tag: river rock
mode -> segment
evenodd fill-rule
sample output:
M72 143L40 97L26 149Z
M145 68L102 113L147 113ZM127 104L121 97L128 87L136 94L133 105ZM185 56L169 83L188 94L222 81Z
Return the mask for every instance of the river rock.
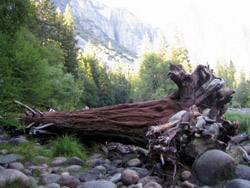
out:
M19 170L23 170L24 169L24 165L22 163L18 162L12 162L14 163L10 163L8 166L8 168L13 169Z
M162 184L163 180L162 182L162 178L161 180L158 176L147 176L145 177L140 179L139 182L140 182L144 185L146 185L146 184L151 182L155 182L159 184Z
M126 188L143 188L143 187L142 183L138 183L138 184L131 185Z
M51 166L60 166L64 165L67 159L64 157L58 157L54 158L51 162Z
M250 181L241 179L236 179L229 181L224 188L250 188Z
M140 178L142 178L148 175L149 175L149 171L145 168L133 167L128 168L135 171L136 171Z
M66 166L65 170L72 174L80 172L82 168L80 165L72 165L67 167Z
M150 182L143 186L145 187L142 188L162 188L162 186L161 185L157 183L152 181L153 182Z
M21 188L30 188L32 186L30 182L28 177L24 174L18 170L14 169L5 169L0 171L0 187L3 188L12 187L17 186Z
M136 158L135 159L131 159L128 161L127 162L127 166L132 167L137 167L141 166L141 162L140 159Z
M20 155L14 154L8 154L6 155L0 155L0 165L2 165L18 161L22 160L24 158Z
M47 188L60 188L60 185L56 183L51 183L49 184L48 184L44 187Z
M101 176L101 172L100 174L99 170L95 169L91 169L91 170L86 171L80 174L79 178L81 182L84 182L96 180L100 178Z
M66 163L69 165L80 165L80 166L84 165L84 161L82 160L78 157L72 157L68 159L67 159Z
M56 174L43 174L41 177L41 182L44 184L57 183L61 177L60 175Z
M101 180L97 181L92 181L86 182L78 186L77 188L117 188L117 186L113 183L109 181Z
M195 174L200 182L206 185L213 185L221 181L226 180L232 178L233 174L234 174L235 164L233 158L224 152L220 150L209 150L203 154L194 162L193 169Z
M190 171L186 170L182 172L181 175L182 180L184 180L184 181L189 179L191 176L192 175Z
M250 180L250 167L249 167L245 165L237 165L235 172L236 177L242 179Z
M120 181L121 179L121 173L118 173L114 175L110 178L110 181L116 183Z
M80 180L77 178L73 176L66 175L62 175L58 182L61 186L66 186L71 188L75 188L80 184Z
M136 184L139 180L139 177L136 171L128 169L125 169L122 173L122 174L121 178L123 183L126 185Z

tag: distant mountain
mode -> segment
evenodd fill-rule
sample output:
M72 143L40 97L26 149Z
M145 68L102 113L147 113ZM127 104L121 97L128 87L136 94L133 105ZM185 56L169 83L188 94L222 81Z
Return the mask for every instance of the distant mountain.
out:
M78 40L78 44L83 50L87 43L91 43L91 45L96 53L97 57L110 66L114 66L118 63L124 63L129 66L133 66L133 63L137 56L145 40L154 43L157 37L158 30L147 25L143 23L134 15L130 12L125 9L113 9L96 1L92 0L52 0L55 4L57 8L58 6L63 13L67 5L69 2L72 8L75 24L76 39Z

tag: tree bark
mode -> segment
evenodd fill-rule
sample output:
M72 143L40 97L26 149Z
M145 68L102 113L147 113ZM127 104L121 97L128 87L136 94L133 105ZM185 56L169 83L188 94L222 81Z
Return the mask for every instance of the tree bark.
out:
M200 65L190 74L185 72L181 66L177 65L171 65L169 75L170 79L174 81L178 88L178 90L170 95L159 100L140 102L95 108L87 110L71 112L51 112L29 113L21 119L27 124L30 124L36 131L41 130L40 128L52 131L58 131L62 130L67 131L74 131L82 135L87 135L104 138L108 140L118 140L121 142L140 145L144 145L148 143L148 139L146 135L151 126L163 125L167 123L170 117L182 110L187 110L194 105L198 107L198 112L201 112L206 109L210 109L209 116L210 119L219 120L226 110L226 105L231 99L234 92L228 89L224 89L224 83L223 79L215 77L212 70L210 70L208 66Z

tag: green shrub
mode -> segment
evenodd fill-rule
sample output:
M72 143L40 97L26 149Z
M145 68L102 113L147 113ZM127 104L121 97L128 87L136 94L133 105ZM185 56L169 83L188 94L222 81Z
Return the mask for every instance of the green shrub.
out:
M76 156L84 160L86 159L86 151L85 149L76 138L71 136L66 135L61 137L60 137L53 141L52 140L51 147L51 148L53 156L60 156L71 157Z

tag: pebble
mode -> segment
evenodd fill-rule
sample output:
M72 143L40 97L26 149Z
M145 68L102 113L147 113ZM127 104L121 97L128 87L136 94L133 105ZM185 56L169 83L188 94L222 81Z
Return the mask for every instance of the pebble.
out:
M57 183L61 176L57 174L44 174L42 175L41 176L41 182L44 184Z
M191 176L192 175L190 171L186 170L181 173L181 177L183 181L188 180Z
M139 180L139 177L136 171L128 169L125 169L122 173L121 178L122 182L126 185L136 184Z
M98 181L92 181L86 182L78 186L77 188L117 188L117 186L113 183L109 181L100 180Z
M52 165L50 166L63 166L65 163L67 159L64 157L57 157L53 159L50 164Z
M110 180L111 181L115 183L119 182L120 180L121 182L121 173L117 173L111 177Z
M77 173L81 171L82 167L83 166L77 165L71 165L67 167L66 166L65 170L68 171L68 172L74 174L72 173Z
M131 159L127 162L127 166L132 167L137 167L141 166L141 161L137 158L133 159Z
M24 169L24 165L22 163L18 162L12 162L14 163L9 163L8 168L13 169L20 170L20 171Z
M82 160L78 157L72 157L68 159L67 158L66 164L71 165L78 165L83 166L84 165L84 161Z
M73 176L66 175L62 175L58 182L61 186L66 186L72 188L76 188L80 183L79 179Z
M145 184L143 188L161 188L163 187L159 184L155 182L150 182L146 184L146 186Z

